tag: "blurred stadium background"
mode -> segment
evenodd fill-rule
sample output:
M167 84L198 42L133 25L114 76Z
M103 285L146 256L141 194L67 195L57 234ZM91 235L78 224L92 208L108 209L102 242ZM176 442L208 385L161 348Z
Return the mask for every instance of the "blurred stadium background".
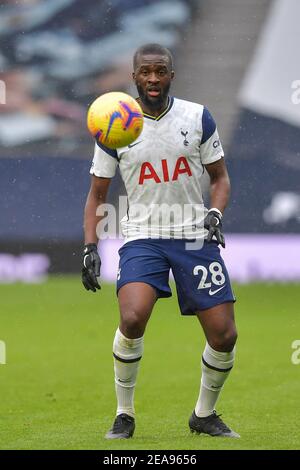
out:
M300 34L297 22L299 3L295 0L280 1L260 0L239 1L155 0L37 0L18 2L7 0L0 5L0 78L6 87L6 104L0 104L0 190L1 198L0 251L0 281L7 282L17 280L31 281L48 273L78 272L82 242L82 213L89 182L88 172L93 152L93 144L86 130L85 119L87 107L96 96L110 90L121 90L136 94L130 79L132 52L142 43L155 41L170 47L174 53L177 77L173 89L176 96L204 103L215 116L224 146L232 181L232 199L225 218L225 228L229 245L224 255L235 280L295 280L300 278L300 244L298 236L300 220L299 164L300 106L292 98L297 92L294 83L299 77L296 57ZM110 191L110 201L117 203L119 194L125 193L118 175ZM104 263L103 274L109 281L115 278L117 260L113 263ZM111 243L107 242L105 253L111 258Z
M81 315L85 305L93 309L104 300L87 298L80 285L82 241L82 213L89 185L89 170L94 145L86 130L85 117L88 106L98 94L115 90L136 94L131 79L131 58L135 49L145 42L159 42L174 52L176 77L173 88L174 96L204 103L215 117L226 154L232 185L232 199L224 219L227 247L223 254L232 277L237 283L266 282L296 283L300 281L300 121L299 30L300 4L298 0L109 0L1 0L0 9L0 277L2 328L0 323L0 340L5 340L21 325L30 334L22 320L14 322L22 310L30 315L32 331L38 338L42 331L41 321L47 323L50 318L60 321L54 311L67 315L65 308L75 308L70 299L76 299L77 315ZM247 311L247 305L257 312L258 305L251 302L275 298L268 308L273 314L281 293L289 299L290 330L285 343L287 362L291 342L299 332L299 306L291 301L298 290L293 286L283 291L274 283L274 291L256 288L241 296L248 304L240 307ZM117 239L102 242L103 281L114 281L117 269L117 249L121 242ZM67 281L67 293L50 279L48 295L44 295L48 274L73 274L77 280ZM124 190L120 177L115 176L108 199L115 204ZM39 297L49 302L49 317L42 315L42 305L33 302ZM116 314L106 340L110 343L117 318ZM35 282L45 282L38 293L31 290ZM38 367L33 350L29 360ZM276 334L280 332L280 319L277 315ZM14 291L16 280L25 284ZM87 349L94 335L88 333ZM21 356L10 356L17 363ZM56 401L50 393L46 400ZM20 439L18 447L27 447ZM62 339L60 353L64 355ZM280 367L287 369L283 360Z

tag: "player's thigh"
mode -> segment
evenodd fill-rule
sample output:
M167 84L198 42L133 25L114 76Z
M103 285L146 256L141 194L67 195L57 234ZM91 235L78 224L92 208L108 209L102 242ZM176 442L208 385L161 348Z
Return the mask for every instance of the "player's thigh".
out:
M147 323L151 315L155 303L158 297L156 289L147 283L139 282L130 282L121 287L118 292L118 298L120 314L120 328L123 334L128 337L138 337L143 335Z
M233 302L228 302L216 305L208 309L197 311L196 314L202 327L208 342L212 348L221 351L229 351L233 349L237 338L237 332L234 315L234 306Z
M192 315L196 312L210 309L215 306L235 301L235 297L231 285L228 273L223 259L220 254L220 250L216 243L205 243L201 249L195 250L188 250L184 241L179 240L176 244L177 248L170 252L171 264L172 270L174 275L180 308L183 315Z
M161 249L159 244L159 240L141 240L129 242L122 246L119 252L120 257L118 274L117 279L117 294L126 284L146 284L152 287L156 292L158 297L169 297L172 295L169 283L169 273L170 267L168 261ZM136 289L129 287L130 291Z

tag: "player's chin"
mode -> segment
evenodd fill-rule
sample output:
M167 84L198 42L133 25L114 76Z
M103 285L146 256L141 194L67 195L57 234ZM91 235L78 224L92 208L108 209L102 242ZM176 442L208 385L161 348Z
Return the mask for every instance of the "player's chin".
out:
M149 95L147 92L147 100L150 106L160 109L159 108L162 106L163 102L164 101L162 96L161 93L155 96Z

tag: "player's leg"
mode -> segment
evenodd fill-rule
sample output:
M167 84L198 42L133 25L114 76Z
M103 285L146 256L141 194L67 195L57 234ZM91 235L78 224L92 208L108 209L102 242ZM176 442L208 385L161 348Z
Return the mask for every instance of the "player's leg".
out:
M170 267L159 247L159 240L136 240L125 244L119 251L120 259L117 287L120 315L120 323L115 335L113 347L115 378L115 385L118 405L116 419L112 429L105 437L109 438L124 438L131 437L134 431L134 390L139 366L143 351L143 337L146 326L157 298L172 296L168 281Z
M234 317L233 303L230 302L215 306L209 309L197 312L197 316L200 322L206 337L207 341L202 357L202 374L200 395L195 408L196 415L200 417L204 417L213 413L218 398L221 390L234 364L235 346L237 335Z
M118 293L118 298L120 313L120 324L119 328L122 334L128 338L139 338L143 336L146 326L151 314L154 305L157 299L157 291L151 285L141 282L131 282L121 287Z
M202 373L200 391L193 415L190 419L190 426L193 431L200 432L205 432L212 435L231 437L239 437L238 434L228 428L216 414L215 410L215 406L223 386L234 364L235 348L235 344L237 337L237 333L234 318L233 302L227 302L208 309L195 312L198 318L204 331L207 341L202 357Z
M202 377L200 394L194 411L190 421L191 430L207 433L211 435L224 435L237 438L217 416L214 411L215 405L223 385L233 365L234 357L234 347L237 335L234 319L233 303L235 299L226 267L216 243L209 243L205 242L202 248L198 250L187 250L184 241L178 241L176 250L172 250L172 258L170 262L174 274L180 307L182 314L187 315L196 314L202 326L207 339L202 361Z
M105 436L109 439L116 439L132 437L135 427L134 393L139 365L143 354L144 340L144 332L152 311L154 305L157 299L157 292L151 285L139 282L127 283L119 289L118 296L120 315L120 323L115 335L113 347L115 382L115 386L117 401L117 407L116 418L112 428Z

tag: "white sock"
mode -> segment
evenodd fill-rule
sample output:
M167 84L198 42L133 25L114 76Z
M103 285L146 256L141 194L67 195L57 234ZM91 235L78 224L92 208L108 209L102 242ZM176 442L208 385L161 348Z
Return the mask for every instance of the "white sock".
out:
M117 399L117 415L124 413L134 417L135 413L134 406L134 392L140 359L141 359L143 352L143 337L134 339L130 339L125 337L118 328L115 335L113 346L114 365L115 377L115 387Z
M223 385L233 366L235 354L235 348L230 352L222 352L216 351L210 347L208 343L206 344L202 358L202 372L200 392L198 400L195 408L195 412L198 417L205 417L211 415L214 411L216 403Z

